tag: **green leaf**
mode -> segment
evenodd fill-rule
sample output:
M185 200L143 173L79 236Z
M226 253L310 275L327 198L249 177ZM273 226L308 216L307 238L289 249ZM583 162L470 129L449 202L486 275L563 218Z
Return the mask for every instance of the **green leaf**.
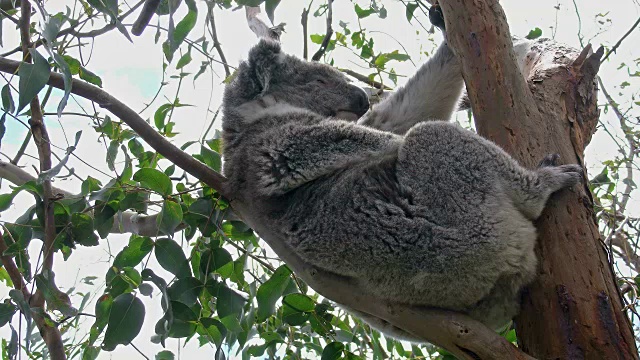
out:
M100 297L96 303L95 308L95 321L91 328L90 333L89 340L89 344L93 344L97 339L107 325L109 318L109 316L113 302L113 298L110 294L105 294Z
M223 248L216 248L212 250L207 250L202 253L200 263L200 268L204 274L216 273L220 274L224 278L228 278L232 275L234 268L233 260L228 251Z
M71 216L71 223L72 225L71 230L73 237L74 242L78 243L84 246L94 246L98 245L98 238L94 232L94 220L88 214L84 213L73 213Z
M141 300L130 293L124 293L115 298L111 307L107 328L102 346L102 349L106 351L113 351L118 344L127 345L139 334L145 317L145 308Z
M243 312L243 309L247 299L233 290L225 286L219 286L217 293L217 301L216 306L218 314L222 321L228 329L232 329L231 322L228 321L232 319L237 322Z
M339 359L342 355L344 350L345 349L343 344L338 342L334 342L330 343L324 348L321 356L321 360L335 360Z
M292 293L285 296L282 301L284 305L291 307L296 310L302 312L310 312L314 310L316 306L316 304L314 300L308 296L303 294L296 293Z
M174 360L174 354L170 351L168 350L164 350L159 352L155 355L155 360Z
M11 321L12 317L16 313L17 309L13 304L5 302L1 303L0 304L0 328L4 326Z
M142 168L136 172L133 176L133 180L140 182L140 185L145 188L156 192L163 196L167 196L171 194L173 190L173 186L171 180L167 175L160 171L155 169L149 168Z
M80 61L68 55L62 55L63 58L67 64L72 74L75 75L79 74L81 66L81 65Z
M188 52L181 56L176 65L176 69L181 69L185 66L189 64L192 60L190 49Z
M112 140L107 150L106 157L106 162L110 171L115 171L115 162L118 152L119 145L118 141L114 140Z
M195 305L202 290L204 286L202 282L194 277L188 277L177 280L166 290L171 300L180 302L190 307Z
M19 104L17 110L18 114L34 98L46 84L50 76L50 67L48 61L33 48L28 50L32 56L33 64L22 62L17 74L20 76L19 83Z
M86 81L86 82L90 83L99 87L102 87L102 81L100 77L94 73L90 71L84 67L81 66L79 71L79 75L81 79Z
M281 265L274 273L269 280L268 280L260 286L257 292L256 299L258 303L257 321L262 322L264 321L275 312L275 305L277 301L282 295L288 283L289 278L291 274L291 270L285 265Z
M173 104L168 103L162 105L158 108L154 114L154 123L157 129L161 131L165 128L165 121L166 117L169 112L173 107Z
M164 200L163 206L159 215L157 219L158 223L159 231L164 234L169 235L173 235L174 231L182 221L183 217L183 212L181 204L171 199Z
M191 271L188 262L182 249L174 240L167 238L163 238L156 241L154 252L159 264L166 270L177 276L179 279L191 276Z
M71 70L67 63L62 56L57 53L53 53L53 58L55 62L58 66L63 77L64 87L64 92L63 96L60 101L57 108L57 115L60 119L62 112L66 106L69 96L71 92L72 82L72 75Z
M213 342L215 343L216 347L220 347L227 333L227 330L223 324L219 321L215 319L211 318L201 318L200 321L201 332Z
M266 0L265 3L265 11L272 25L274 22L275 11L281 0Z
M75 316L78 312L78 310L72 307L69 296L65 293L59 290L55 283L54 279L55 277L53 272L49 270L43 270L42 273L35 276L37 289L43 294L47 304L48 309L60 311L64 316Z
M114 215L116 214L116 210L111 206L107 203L100 201L96 201L94 213L94 226L96 230L102 239L104 239L109 235L114 223Z
M362 9L357 3L355 6L355 11L359 19L367 17L376 12L377 11L372 8L366 9Z
M316 44L322 44L322 43L324 39L324 35L316 34L311 34L310 37L311 41Z
M96 360L100 352L100 348L93 346L86 346L83 351L82 356L82 360Z
M183 19L181 19L175 27L175 30L171 33L169 35L168 43L165 43L167 48L165 52L165 56L170 63L175 52L186 38L195 25L197 20L197 8L195 0L185 0L189 10Z
M416 3L409 3L406 5L406 9L405 14L408 21L410 22L413 17L413 15L418 6L418 4Z
M13 113L15 110L15 106L13 98L11 93L11 89L9 85L7 84L2 87L1 93L2 103L2 105L4 110L9 113Z
M210 150L205 146L201 146L200 154L204 163L211 168L219 172L221 168L222 161L221 160L221 155L217 152Z
M530 32L525 37L530 40L532 40L540 37L541 35L542 37L542 31L540 28L536 27L535 29L530 30Z
M122 249L116 256L112 265L118 268L129 267L133 267L137 265L150 253L154 246L152 238L140 236L133 234L129 240L129 244Z

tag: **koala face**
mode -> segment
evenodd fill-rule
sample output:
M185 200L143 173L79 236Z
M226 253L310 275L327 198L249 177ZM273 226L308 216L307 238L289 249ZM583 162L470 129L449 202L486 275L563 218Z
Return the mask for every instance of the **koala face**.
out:
M303 108L327 117L337 117L342 119L355 121L368 111L369 107L368 95L361 88L351 84L343 74L330 66L318 63L305 61L281 52L280 44L267 40L262 40L250 51L248 60L240 65L236 78L227 87L225 91L225 106L239 106L244 103L270 96L278 103L282 102L295 107Z

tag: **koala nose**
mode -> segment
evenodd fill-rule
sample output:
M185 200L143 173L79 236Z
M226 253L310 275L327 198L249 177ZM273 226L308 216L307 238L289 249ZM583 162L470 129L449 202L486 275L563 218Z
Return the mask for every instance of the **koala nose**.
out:
M353 100L352 104L353 110L359 117L365 114L369 109L369 98L367 93L361 88L357 86L353 86Z

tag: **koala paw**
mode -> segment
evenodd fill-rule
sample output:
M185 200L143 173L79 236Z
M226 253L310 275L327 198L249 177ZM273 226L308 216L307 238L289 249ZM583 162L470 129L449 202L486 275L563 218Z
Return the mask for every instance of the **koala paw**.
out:
M561 165L557 166L552 164L553 165L545 165L538 170L539 173L544 181L551 190L553 192L557 191L561 189L571 187L583 181L584 179L582 166L575 164ZM554 160L556 163L559 157Z
M445 30L445 24L443 15L442 10L438 3L437 2L428 10L429 19L432 24L437 27L443 31Z

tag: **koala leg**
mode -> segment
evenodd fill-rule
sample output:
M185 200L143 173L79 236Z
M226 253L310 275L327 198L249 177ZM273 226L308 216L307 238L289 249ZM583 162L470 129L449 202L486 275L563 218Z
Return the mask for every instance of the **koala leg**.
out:
M545 157L541 162L537 170L531 171L524 169L519 172L515 169L510 170L510 175L516 174L514 181L514 196L512 197L516 206L525 216L532 220L538 219L548 199L551 194L564 188L570 187L579 183L583 180L583 171L582 167L576 164L562 165L556 165L559 158L559 154L552 154Z

